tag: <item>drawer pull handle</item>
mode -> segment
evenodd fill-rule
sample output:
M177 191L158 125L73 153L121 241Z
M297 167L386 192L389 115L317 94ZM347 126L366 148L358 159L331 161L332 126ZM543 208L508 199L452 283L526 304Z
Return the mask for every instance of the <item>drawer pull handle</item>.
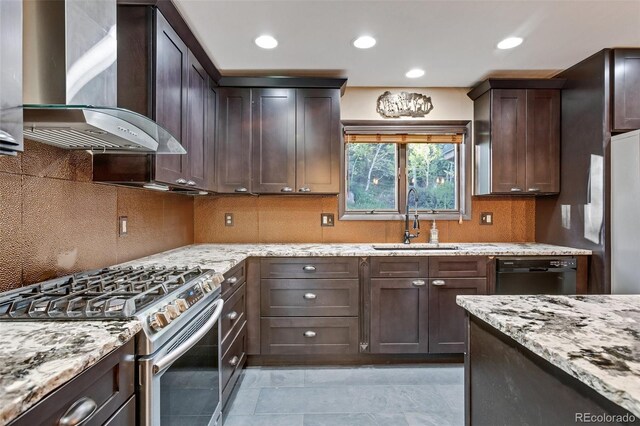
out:
M309 192L312 190L308 187L301 187L299 190L299 192Z
M512 192L522 192L522 189L517 187L514 187L509 190Z
M243 187L238 187L240 188L236 188L234 191L238 193L244 193L248 192L247 188Z
M237 366L240 360L238 356L235 356L230 359L232 360L229 360L229 365L233 367Z
M424 286L426 284L424 280L414 280L413 282L412 280L412 285L417 286Z
M537 188L533 187L535 188L528 188L528 191L531 192L539 192L540 190L541 189Z
M238 317L238 313L235 311L231 311L233 312L228 313L226 317L230 320L233 321L237 319Z
M238 278L236 277L231 277L227 279L227 282L232 285L236 284L238 280Z
M305 293L303 297L305 298L303 299L312 300L317 298L316 294L312 293Z
M289 187L283 187L281 190L281 192L293 192L293 188Z
M305 338L312 338L316 336L316 332L312 331L307 331L303 334Z
M86 397L82 397L73 404L58 421L58 426L76 426L81 425L87 421L95 412L97 408L97 404L93 399Z
M433 280L432 283L434 285L439 286L443 286L447 283L443 280Z
M312 272L316 271L316 267L311 265L307 265L302 268L304 272Z

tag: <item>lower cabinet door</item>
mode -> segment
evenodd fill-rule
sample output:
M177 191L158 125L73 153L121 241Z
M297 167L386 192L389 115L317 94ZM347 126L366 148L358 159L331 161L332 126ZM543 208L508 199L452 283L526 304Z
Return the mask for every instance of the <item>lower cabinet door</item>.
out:
M357 317L335 317L329 318L307 317L298 317L278 318L261 318L261 343L263 355L304 355L331 354L358 354L358 334L359 330Z
M379 279L371 279L371 314L370 335L371 353L401 354L406 353L428 353L428 291L426 278L403 278L397 279L381 278Z
M487 282L486 278L438 278L429 280L429 353L462 353L466 351L466 318L464 309L456 304L456 295L473 295L486 294L486 288Z

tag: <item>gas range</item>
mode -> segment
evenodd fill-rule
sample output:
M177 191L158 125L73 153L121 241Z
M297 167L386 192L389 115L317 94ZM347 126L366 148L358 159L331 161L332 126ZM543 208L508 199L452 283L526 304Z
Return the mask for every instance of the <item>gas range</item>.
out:
M183 267L157 267L136 267L108 268L71 275L20 288L0 295L0 321L19 320L122 320L138 318L142 323L146 337L141 345L147 347L143 352L151 351L150 343L183 321L178 321L179 317L187 316L202 299L215 299L220 292L214 271Z

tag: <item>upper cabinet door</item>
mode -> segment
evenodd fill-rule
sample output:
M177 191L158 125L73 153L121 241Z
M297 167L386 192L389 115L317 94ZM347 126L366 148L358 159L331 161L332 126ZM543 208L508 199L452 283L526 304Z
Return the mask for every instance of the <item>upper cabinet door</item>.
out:
M296 184L298 192L327 193L339 193L340 185L340 108L339 101L340 89L297 89L297 112L296 117L297 123Z
M246 193L251 191L251 90L244 88L218 88L218 118L217 157L217 181L218 192L225 193Z
M185 162L187 185L188 186L200 189L206 189L207 183L208 166L207 161L207 139L206 134L208 83L208 76L203 68L191 52L189 52L188 59L187 126L187 142L188 150L187 154L182 156L183 163Z
M543 90L537 89L535 90L527 90L527 122L526 155L526 182L525 191L532 193L552 193L559 192L560 152L560 90Z
M22 0L1 0L0 5L0 130L0 155L5 154L11 155L23 150L22 75Z
M496 89L491 92L491 144L492 174L491 179L492 193L521 193L525 190L526 170L526 90L516 89Z
M183 144L184 148L189 152L186 124L187 110L188 70L188 59L189 55L188 48L161 14L156 10L156 48L154 54L156 76L155 85L155 120ZM187 178L186 162L181 155L156 155L156 179L171 184L186 184Z
M640 49L614 49L613 58L612 83L613 81L612 126L612 131L623 131L640 129Z
M216 162L218 111L218 99L217 88L213 80L209 78L209 82L206 100L205 145L205 170L206 182L204 189L208 191L217 191L217 166Z
M296 128L295 109L296 100L294 89L267 89L252 89L252 121L253 125L252 150L252 191L258 193L290 193L295 191Z

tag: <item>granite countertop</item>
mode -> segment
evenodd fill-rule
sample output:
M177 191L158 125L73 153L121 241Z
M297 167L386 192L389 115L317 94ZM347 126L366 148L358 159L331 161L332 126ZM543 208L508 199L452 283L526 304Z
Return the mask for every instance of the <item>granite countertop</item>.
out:
M596 295L574 296L546 296L457 296L457 303L472 314L593 389L613 402L640 418L640 295Z
M129 341L141 328L141 324L136 320L130 321L21 321L0 323L0 367L0 425L5 425L35 404L50 392L72 379L97 362L111 351Z
M441 246L456 246L457 250L375 250L373 246L381 246L391 248L405 248L404 244L319 244L201 244L191 245L128 262L118 266L139 266L162 265L169 267L188 265L211 269L223 274L248 257L291 257L358 256L362 257L375 256L453 256L476 255L499 256L521 256L590 255L592 251L537 243L467 243L441 244ZM429 244L412 244L411 247L430 246Z

